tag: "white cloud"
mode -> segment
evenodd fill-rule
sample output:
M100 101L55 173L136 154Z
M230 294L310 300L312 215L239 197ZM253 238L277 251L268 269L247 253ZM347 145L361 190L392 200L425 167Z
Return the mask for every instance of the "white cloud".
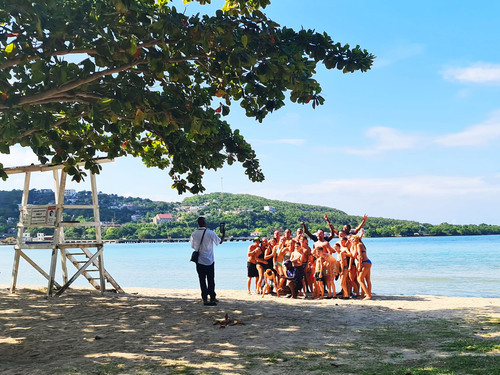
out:
M500 176L496 175L488 176L475 176L471 177L459 176L416 175L416 176L380 178L344 178L323 180L313 184L269 186L245 192L274 199L320 205L340 209L351 215L362 215L366 213L370 216L413 220L435 224L446 222L454 222L460 224L481 223L498 224L498 208L500 204Z
M389 66L397 62L409 59L422 54L425 50L425 46L423 44L413 43L406 43L391 47L386 51L382 51L377 58L374 63L374 67L384 67Z
M443 77L448 80L466 83L491 84L500 84L500 65L497 64L478 63L468 67L461 67L448 68L443 71Z
M278 120L278 124L288 126L296 124L301 124L302 120L302 118L299 113L292 112L288 112Z
M439 176L429 175L419 175L421 176L378 178L337 179L325 180L320 183L312 185L303 185L301 189L303 193L314 194L336 194L348 192L354 195L365 194L367 193L393 197L400 196L429 197L456 196L472 194L483 194L500 193L500 184L491 185L482 177Z
M346 153L355 155L366 156L372 155L394 150L406 150L415 148L421 142L421 137L414 134L407 134L399 130L393 128L378 126L380 127L373 127L367 130L365 134L367 138L374 140L374 144L367 147L349 148L345 148L342 150Z
M338 149L347 154L366 157L393 151L412 150L418 148L433 147L433 145L438 145L444 147L463 147L486 146L500 139L500 110L491 113L489 118L483 122L466 128L460 132L442 134L420 133L399 130L394 128L379 126L368 129L365 133L366 139L372 140L372 144L346 147Z
M273 140L269 139L264 139L266 140L261 140L257 141L260 143L267 144L280 144L297 145L301 145L305 144L305 139L275 139Z
M460 132L447 134L438 137L434 139L434 142L442 146L449 147L474 146L479 146L486 145L500 138L500 110L492 114L488 120L480 124L469 127Z

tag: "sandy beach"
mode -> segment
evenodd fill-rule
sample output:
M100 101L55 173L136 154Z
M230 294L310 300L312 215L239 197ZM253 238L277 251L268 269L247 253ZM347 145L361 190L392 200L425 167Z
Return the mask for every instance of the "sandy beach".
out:
M198 290L178 290L125 288L126 294L106 293L102 295L91 289L72 289L60 297L46 298L44 287L25 287L10 295L6 285L1 287L0 294L0 374L165 374L174 373L267 374L323 373L331 371L344 374L360 373L364 362L363 355L382 366L414 365L435 360L443 364L442 356L458 354L447 350L447 344L464 335L488 344L489 351L480 354L498 360L500 344L500 298L470 298L425 296L375 296L372 301L348 300L319 300L279 298L272 296L249 295L242 291L218 290L219 305L215 307L202 306Z

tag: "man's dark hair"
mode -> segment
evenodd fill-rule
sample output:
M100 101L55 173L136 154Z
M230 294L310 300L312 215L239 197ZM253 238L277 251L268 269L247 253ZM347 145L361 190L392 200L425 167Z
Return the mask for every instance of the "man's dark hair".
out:
M197 221L199 226L201 227L205 227L207 223L206 224L206 220L205 217L199 217Z

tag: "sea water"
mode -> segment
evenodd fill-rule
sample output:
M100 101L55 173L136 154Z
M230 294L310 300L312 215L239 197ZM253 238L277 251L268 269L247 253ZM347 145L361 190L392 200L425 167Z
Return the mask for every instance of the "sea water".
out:
M378 295L409 295L426 294L442 296L463 296L500 297L500 235L490 236L429 237L397 238L368 238L364 239L368 255L372 262L372 274L373 294ZM154 244L141 243L137 244L108 244L104 246L104 261L106 269L122 288L133 287L160 288L198 288L198 282L194 264L188 260L192 251L188 243L158 243ZM226 242L215 248L216 289L247 290L247 280L246 269L248 242ZM21 257L17 284L19 288L25 285L47 286L47 280ZM0 246L0 285L10 285L14 255L13 246ZM50 261L50 250L25 250L27 255L48 272ZM72 285L77 286L89 286L88 282L80 276ZM60 259L58 258L56 281L61 282ZM68 272L72 275L77 269L68 261ZM337 281L336 288L341 289Z

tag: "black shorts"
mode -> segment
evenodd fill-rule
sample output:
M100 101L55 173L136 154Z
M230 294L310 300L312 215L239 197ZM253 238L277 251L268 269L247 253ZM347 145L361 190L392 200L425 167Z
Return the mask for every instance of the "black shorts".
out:
M259 277L259 274L257 269L256 264L249 262L247 262L247 271L248 277Z

